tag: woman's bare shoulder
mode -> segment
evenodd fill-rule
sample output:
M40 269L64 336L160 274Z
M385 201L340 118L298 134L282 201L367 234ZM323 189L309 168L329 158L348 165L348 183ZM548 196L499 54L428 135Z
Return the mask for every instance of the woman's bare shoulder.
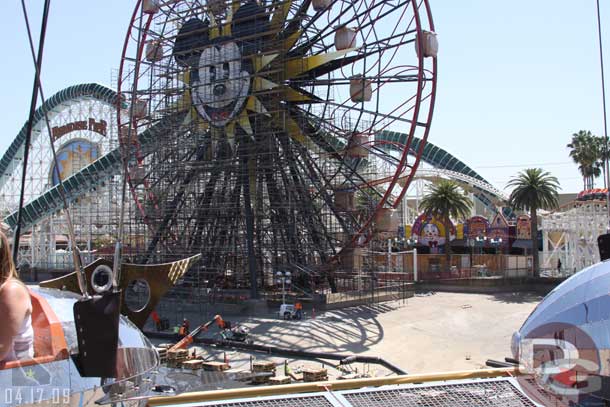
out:
M0 301L7 302L9 301L13 302L22 301L29 298L29 293L25 285L18 281L13 279L9 279L8 281L3 284L0 290Z

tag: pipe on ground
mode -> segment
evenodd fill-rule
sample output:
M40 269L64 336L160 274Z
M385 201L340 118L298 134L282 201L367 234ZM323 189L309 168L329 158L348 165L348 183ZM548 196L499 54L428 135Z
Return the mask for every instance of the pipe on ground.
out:
M219 347L240 349L266 353L281 356L310 359L314 358L319 359L338 360L341 364L360 363L364 363L380 365L397 374L402 375L407 375L406 371L382 358L373 356L317 352L290 349L232 341L220 340L209 338L195 338L194 343L219 346ZM172 333L154 332L143 332L148 337L163 339L178 340L181 338L176 334Z
M486 365L493 368L514 368L515 364L512 363L499 361L489 359L486 361Z

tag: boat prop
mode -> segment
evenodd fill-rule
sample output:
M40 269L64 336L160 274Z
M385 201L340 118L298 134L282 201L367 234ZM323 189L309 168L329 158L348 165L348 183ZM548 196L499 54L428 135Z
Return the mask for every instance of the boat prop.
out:
M138 328L142 329L151 312L155 309L160 300L167 292L190 268L202 256L198 254L191 257L169 263L157 264L137 264L123 263L121 276L118 282L118 288L121 293L121 313L128 317ZM98 295L111 290L112 261L97 258L97 260L83 268L84 280L89 282L86 293L90 296ZM132 310L125 304L125 294L127 286L133 281L145 280L150 289L150 296L147 303L140 310ZM39 287L61 289L81 294L76 271L64 276L54 279L41 282Z
M78 343L78 354L72 355L76 365L82 377L97 377L112 378L116 377L116 367L118 343L119 313L121 301L121 291L113 290L105 293L83 298L76 302L73 309Z

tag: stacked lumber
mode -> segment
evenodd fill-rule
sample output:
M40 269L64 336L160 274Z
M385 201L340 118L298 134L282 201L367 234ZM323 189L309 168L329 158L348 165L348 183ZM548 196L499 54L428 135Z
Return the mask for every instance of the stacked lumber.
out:
M163 347L157 347L155 348L158 354L159 354L160 360L161 363L165 363L167 359L167 348Z
M303 382L313 382L324 381L328 380L327 370L322 368L302 368L303 378Z
M160 343L156 348L157 351L160 357L160 362L163 363L167 362L167 350L168 350L174 345L171 343Z
M202 368L203 361L199 359L190 359L192 360L187 360L182 362L182 367L185 368L193 370L197 370Z
M271 377L275 376L276 366L274 362L266 361L257 361L252 363L252 372L254 375L253 379L253 383L259 384L268 383Z
M301 373L294 372L290 372L289 375L292 379L292 380L297 381L302 381L303 379L303 374Z
M171 348L174 344L172 343L162 343L158 345L159 348L163 348L167 349Z
M167 358L168 366L175 367L176 367L180 366L182 362L187 360L188 358L188 350L186 349L178 349L176 350L168 350L167 353Z
M211 361L209 362L202 362L202 366L204 370L209 371L225 371L229 369L230 367L227 363L221 362L215 362Z
M361 377L359 374L355 373L346 373L336 378L339 380L345 380L356 379Z
M290 384L291 380L290 376L277 376L273 377L270 377L268 381L270 385L277 385Z

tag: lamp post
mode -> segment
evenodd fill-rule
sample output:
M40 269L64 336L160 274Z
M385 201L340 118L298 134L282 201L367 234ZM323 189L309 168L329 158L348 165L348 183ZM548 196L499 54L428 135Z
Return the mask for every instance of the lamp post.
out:
M480 244L480 254L482 254L482 250L484 245L488 238L487 237L487 236L482 235L478 235L476 238L477 245L478 244Z
M406 240L406 242L409 248L412 248L413 252L413 281L416 282L418 281L418 271L417 254L417 250L416 245L418 244L418 240L413 237L411 237Z
M286 285L290 285L291 283L291 273L288 271L283 272L279 270L276 274L276 281L278 285L281 284L282 288L282 304L285 304L285 293L286 295L285 289Z
M475 239L469 237L468 240L468 245L470 248L470 267L472 270L473 264L473 255L475 244Z
M492 238L490 241L490 242L494 248L494 253L497 254L497 250L498 248L502 243L502 238Z
M391 261L392 243L392 239L388 239L387 254L387 272L390 272L391 270Z
M484 235L481 234L477 235L475 239L476 245L480 246L479 247L479 255L481 256L483 253L483 248L488 238ZM479 257L479 263L481 259Z

